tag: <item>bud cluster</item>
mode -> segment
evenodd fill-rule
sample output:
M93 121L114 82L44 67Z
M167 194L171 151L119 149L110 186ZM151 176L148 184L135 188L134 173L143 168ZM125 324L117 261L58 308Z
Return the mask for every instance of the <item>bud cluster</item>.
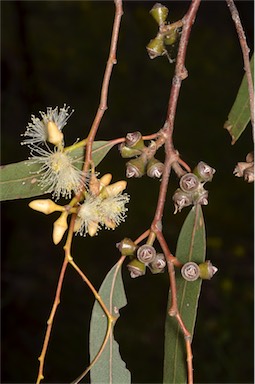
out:
M235 176L240 177L244 177L244 180L248 182L249 183L254 182L254 152L251 152L247 154L246 158L246 162L238 162L233 172Z
M148 177L155 178L160 178L162 175L164 167L164 164L153 156L145 145L140 132L133 132L127 134L125 142L120 145L119 148L122 158L131 158L126 164L126 178L141 178L146 172Z
M208 260L198 265L194 262L188 262L183 265L181 271L182 276L185 280L190 281L194 281L198 279L199 278L206 280L210 280L213 276L218 270L209 260Z
M173 198L175 209L174 213L180 212L184 207L194 204L207 205L208 203L208 191L204 189L204 184L209 181L211 181L216 170L205 163L201 161L197 165L193 171L193 173L187 173L180 178L179 187L174 193Z
M135 278L144 275L146 271L146 266L150 269L153 274L160 273L164 272L164 269L166 265L165 256L161 253L157 253L154 247L148 244L145 244L139 247L129 238L124 238L120 243L116 244L117 249L118 248L122 255L129 256L131 260L128 264L127 267L130 273L131 278Z
M180 33L180 29L174 24L170 24L166 22L168 14L168 8L163 5L159 3L156 3L151 10L150 13L157 23L159 27L158 33L156 37L150 41L146 48L149 56L152 59L167 54L166 45L173 45L178 39Z

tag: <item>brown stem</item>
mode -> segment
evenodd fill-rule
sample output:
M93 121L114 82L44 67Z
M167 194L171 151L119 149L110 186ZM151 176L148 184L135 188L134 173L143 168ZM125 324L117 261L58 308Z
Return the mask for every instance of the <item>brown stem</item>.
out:
M173 162L178 161L179 156L178 155L174 148L172 139L177 103L182 82L188 76L185 66L185 62L187 47L192 26L194 22L197 11L200 4L200 0L193 0L189 9L183 19L183 27L176 62L175 73L172 82L168 106L166 121L162 130L166 136L165 149L166 154L165 165L160 188L158 202L156 211L152 226L152 227L156 227L158 222L160 222L162 218L166 195L171 167Z
M97 113L94 120L87 138L86 152L84 165L83 170L85 174L88 170L92 161L92 147L99 125L104 114L108 107L107 106L108 92L110 79L114 64L117 64L116 55L117 43L119 34L120 24L121 18L123 14L122 4L122 0L114 0L115 6L115 15L112 34L110 49L109 55L106 67L102 85L100 102Z
M244 68L246 72L248 87L251 118L252 129L253 133L253 141L255 136L254 127L254 92L252 76L251 72L249 54L250 50L247 44L245 33L240 19L238 11L235 5L233 0L226 0L228 6L233 20L235 25L239 40L243 56L244 66Z
M171 307L169 310L169 314L175 317L184 335L186 343L187 364L188 378L188 384L193 384L193 378L192 355L190 334L185 325L178 310L178 309L175 274L174 268L174 264L179 263L170 252L162 234L162 219L171 168L178 163L179 155L174 148L173 141L173 133L176 109L182 82L188 75L185 64L186 53L190 34L201 0L193 0L188 11L182 20L183 24L182 32L176 62L175 73L172 82L166 119L162 132L165 137L165 153L166 153L163 173L159 193L157 206L154 218L150 229L155 233L165 254L167 262L169 274L171 293ZM180 168L178 171L181 172Z
M65 256L58 281L55 297L51 311L50 316L47 322L47 327L42 349L39 359L40 364L37 379L36 384L39 384L44 377L43 373L45 358L48 346L54 319L58 306L60 303L60 297L63 283L65 274L69 261L70 254L70 250L73 234L73 229L75 217L74 213L70 224L67 238L66 243L64 248L65 250Z

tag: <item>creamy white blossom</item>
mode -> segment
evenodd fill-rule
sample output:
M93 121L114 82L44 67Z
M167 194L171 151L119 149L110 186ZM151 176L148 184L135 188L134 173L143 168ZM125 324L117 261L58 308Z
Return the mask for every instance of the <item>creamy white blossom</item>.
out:
M58 199L61 197L70 198L72 193L78 193L82 188L85 185L86 179L84 181L83 173L75 165L75 159L71 157L68 153L61 150L54 146L54 151L44 149L38 146L33 146L30 159L31 164L37 163L41 164L41 167L37 173L40 175L39 185L44 189L46 193L52 193L53 198Z
M21 144L31 145L43 143L47 142L48 132L48 123L51 122L55 123L60 132L67 123L67 121L73 112L73 109L70 114L68 111L70 107L65 105L61 108L55 107L53 110L52 107L48 107L46 112L47 113L40 111L41 119L33 115L31 116L32 122L28 123L25 133L21 136L25 137Z
M102 200L102 199L97 196L95 196L88 194L85 199L80 208L78 212L76 221L75 226L75 232L81 234L79 235L85 236L89 231L90 226L96 226L96 233L100 228L99 224L100 220L100 207Z
M104 226L108 229L115 229L121 222L125 220L127 208L125 206L126 203L128 203L130 198L128 194L119 194L106 198L102 198L100 195L96 196L88 195L81 206L78 213L76 222L75 231L81 235L85 236L88 232L92 237L91 232L96 235L96 232Z
M103 200L101 204L101 223L105 225L105 227L109 229L113 229L118 226L121 222L125 221L126 215L127 210L128 212L128 208L125 207L125 204L129 202L130 198L128 194L124 193L125 194L118 194L114 196L109 197ZM112 223L113 225L110 224Z

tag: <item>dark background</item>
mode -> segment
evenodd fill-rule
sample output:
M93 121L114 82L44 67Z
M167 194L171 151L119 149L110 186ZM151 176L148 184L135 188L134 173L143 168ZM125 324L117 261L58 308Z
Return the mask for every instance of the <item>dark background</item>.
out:
M243 77L243 64L239 42L225 1L202 1L191 35L186 64L190 75L183 83L178 104L174 136L175 145L191 168L201 159L217 169L213 182L206 186L210 190L209 205L204 208L208 241L207 256L220 270L212 280L203 284L193 345L195 383L253 383L253 186L233 176L232 172L237 161L244 161L246 154L253 148L250 125L235 145L231 146L230 136L223 126ZM64 131L67 145L87 135L98 106L102 79L108 54L114 11L113 2L81 1L1 1L2 135L2 164L24 160L28 155L27 148L20 146L20 134L24 132L31 115L65 103L76 109ZM52 225L57 216L45 216L30 210L26 199L2 203L2 383L33 383L37 375L38 360L63 258L62 245L54 246L51 239ZM155 36L157 27L149 12L154 3L125 1L117 58L110 84L108 108L96 139L111 139L139 129L144 135L156 132L164 123L174 66L169 64L166 58L149 59L144 46ZM115 332L123 359L132 373L132 382L162 382L164 326L168 288L168 274L154 275L148 273L143 278L132 280L124 266L123 274L128 304L122 311ZM88 362L88 327L94 298L79 277L69 268L66 275L60 305L56 316L45 365L45 383L69 383L82 371ZM120 257L114 245L125 236L135 239L150 225L155 209L159 183L145 177L128 183L128 192L131 196L127 221L114 231L101 231L96 238L75 238L73 252L76 262L98 288L107 272ZM170 248L174 253L179 231L189 209L174 216L171 196L179 183L174 175L170 179L169 193L164 219L164 232ZM116 181L125 177L125 163L115 147L98 168L101 173L112 172ZM253 49L253 1L236 2L247 36L249 46ZM165 2L169 9L169 21L177 21L188 10L189 2Z

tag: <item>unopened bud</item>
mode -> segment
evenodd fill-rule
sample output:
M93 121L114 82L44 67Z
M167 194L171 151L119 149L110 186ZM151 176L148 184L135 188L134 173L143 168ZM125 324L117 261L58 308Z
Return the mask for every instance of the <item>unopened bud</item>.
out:
M117 249L118 248L122 255L129 256L131 256L135 254L136 250L138 247L132 240L128 238L124 238L120 243L116 244Z
M196 175L192 173L187 173L181 177L180 182L180 188L185 192L193 192L197 190L199 188L200 184L200 183Z
M181 269L181 273L184 279L188 281L193 281L197 280L200 276L200 272L199 267L196 263L192 262L186 262Z
M250 167L245 169L244 174L244 180L248 182L249 183L255 182L254 181L254 165L250 166Z
M149 267L152 273L155 274L164 272L164 269L166 265L166 262L165 257L163 253L157 253L156 256L155 260L149 265Z
M68 227L67 220L68 213L67 212L63 212L58 219L54 222L53 227L53 241L56 246L61 240L62 240L63 236L66 231Z
M193 198L193 203L195 204L204 205L208 205L208 191L203 188L204 189L200 190L199 191L194 193Z
M179 187L174 194L173 197L173 198L175 209L174 214L181 211L182 209L183 208L188 206L192 204L193 202L192 194L182 191Z
M121 180L105 187L104 187L100 193L100 197L104 198L111 197L115 196L119 194L124 190L126 189L127 183L125 180Z
M127 133L125 140L125 142L126 146L137 149L143 149L145 145L144 146L144 141L143 141L141 132L137 131L135 132L133 132Z
M242 177L244 175L244 171L248 168L250 167L250 163L242 162L238 162L236 167L235 168L233 172L234 175L238 177Z
M141 262L147 264L151 263L155 260L156 256L156 251L154 247L148 244L145 244L138 248L137 253L137 259Z
M100 178L100 185L101 187L108 186L110 183L112 179L112 174L108 173L104 175Z
M161 25L165 22L168 15L168 8L159 3L156 3L150 11L150 13L154 19L155 19L159 26L160 25Z
M146 47L150 59L153 59L159 56L163 56L166 52L163 39L164 39L162 35L160 34L158 34L156 38L152 39Z
M49 121L47 124L47 133L48 133L47 137L47 141L57 146L57 145L61 145L63 141L63 133L59 130L57 126L53 121Z
M199 271L201 279L203 279L210 280L213 276L218 270L215 266L213 266L211 262L208 260L203 263L199 264Z
M98 226L98 222L95 222L91 221L88 225L88 234L92 237L94 237L96 234L98 230L99 224Z
M195 168L193 172L202 182L206 182L211 181L215 172L215 169L205 163L206 162L200 161Z
M164 168L164 164L155 158L154 157L150 159L147 166L147 175L152 178L160 178L162 175Z
M119 146L119 150L122 157L123 158L131 158L141 154L141 150L126 146L125 143L121 143Z
M37 200L34 200L29 203L29 207L33 209L34 210L41 212L47 215L52 213L56 211L65 211L65 208L61 206L58 205L51 200L49 199L41 199Z
M131 278L135 278L144 275L146 270L146 265L138 260L137 259L133 259L128 263L127 267L130 273Z
M246 162L250 163L254 162L254 151L250 152L249 152L246 157Z
M126 177L128 178L132 178L132 177L136 178L140 178L141 177L145 174L147 161L142 157L140 155L140 157L133 159L132 159L126 163Z
M173 29L169 31L169 32L165 37L164 39L164 43L167 45L173 45L177 40L179 36L179 34L178 29L174 28Z
M104 218L103 221L103 222L107 228L107 229L111 229L114 230L116 228L117 224L112 220L108 218Z

